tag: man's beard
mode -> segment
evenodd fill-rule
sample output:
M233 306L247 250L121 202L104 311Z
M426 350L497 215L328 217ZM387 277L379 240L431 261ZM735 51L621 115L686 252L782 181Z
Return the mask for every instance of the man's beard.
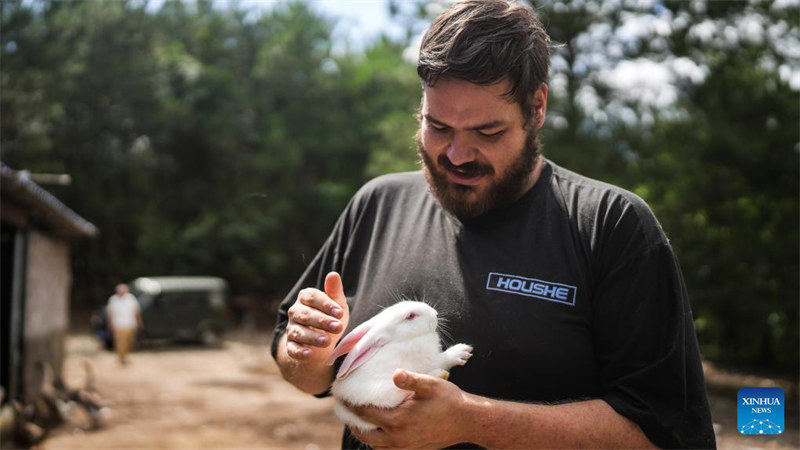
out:
M508 172L480 191L477 186L459 185L449 180L445 172L456 168L465 175L480 175L491 177L496 174L493 167L475 162L466 163L460 166L453 165L445 154L441 154L435 164L425 150L419 131L416 137L418 153L423 163L423 171L431 191L444 209L461 219L474 218L491 210L511 204L523 195L538 160L541 155L538 133L529 131L523 148L519 155L508 167Z

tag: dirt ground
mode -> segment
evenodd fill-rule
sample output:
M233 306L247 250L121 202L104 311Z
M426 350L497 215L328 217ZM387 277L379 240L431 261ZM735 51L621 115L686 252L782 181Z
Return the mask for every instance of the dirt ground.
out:
M125 448L148 449L167 448L194 449L229 448L294 449L331 449L340 447L341 427L332 413L331 399L317 399L302 393L283 381L268 351L268 335L232 333L220 348L209 348L169 345L150 345L135 351L128 366L119 365L113 354L102 350L91 336L81 332L68 338L63 380L70 387L80 386L85 380L84 361L88 360L96 370L96 388L110 404L112 412L104 427L98 430L87 430L85 417L73 417L70 423L55 430L39 447L43 449L104 449ZM729 374L706 367L713 386L711 400L714 418L719 433L718 446L728 449L777 448L798 448L798 421L795 406L788 408L785 434L775 437L760 436L746 437L736 433L736 392L741 386L774 385L784 387L787 402L797 403L797 384Z
M57 429L39 448L46 449L178 448L183 449L216 448L323 449L339 447L341 440L341 426L332 413L332 400L310 397L283 381L268 351L268 338L233 334L218 348L205 348L197 346L152 344L133 353L127 366L120 366L113 353L101 350L96 341L87 334L69 336L64 371L64 383L71 387L81 386L85 378L84 360L90 361L96 371L96 388L111 405L111 415L102 429L87 432L79 414L74 423Z

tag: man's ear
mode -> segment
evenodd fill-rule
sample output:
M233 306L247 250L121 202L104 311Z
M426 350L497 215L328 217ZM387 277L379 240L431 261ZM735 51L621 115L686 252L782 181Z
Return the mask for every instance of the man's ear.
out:
M542 83L538 89L534 93L532 97L531 107L532 109L532 120L533 128L538 131L544 124L546 115L548 91L548 86L546 83Z

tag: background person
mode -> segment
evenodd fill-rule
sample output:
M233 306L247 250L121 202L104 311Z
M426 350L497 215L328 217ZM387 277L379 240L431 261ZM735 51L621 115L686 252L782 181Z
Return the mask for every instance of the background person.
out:
M137 330L143 328L143 323L141 318L140 305L136 299L129 291L127 285L123 284L118 284L115 290L115 294L110 297L107 306L108 322L110 330L114 339L114 343L115 351L121 364L126 364L128 355L131 350L136 337Z

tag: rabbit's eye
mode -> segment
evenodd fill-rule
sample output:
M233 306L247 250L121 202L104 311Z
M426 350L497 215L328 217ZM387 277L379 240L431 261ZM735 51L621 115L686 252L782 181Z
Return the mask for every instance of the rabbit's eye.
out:
M409 313L405 318L405 320L412 320L417 317L417 314L412 312L413 313Z

